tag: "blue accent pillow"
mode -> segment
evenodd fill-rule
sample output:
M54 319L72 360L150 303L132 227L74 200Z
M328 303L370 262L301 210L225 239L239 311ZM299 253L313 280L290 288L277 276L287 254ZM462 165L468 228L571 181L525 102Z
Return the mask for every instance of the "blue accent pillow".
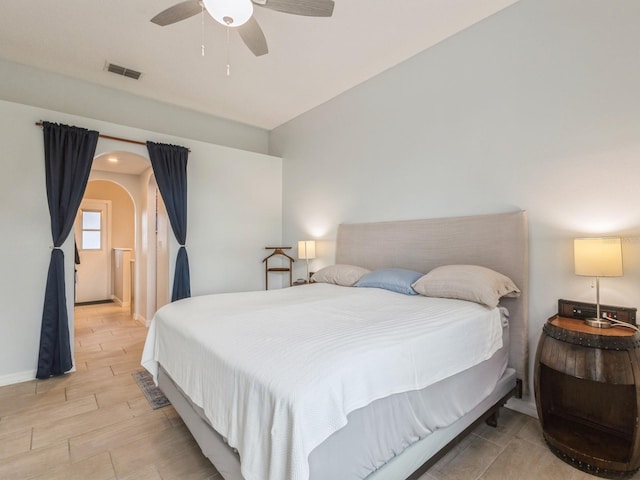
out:
M417 295L417 292L412 288L412 284L422 277L422 273L410 270L395 268L383 269L373 271L363 276L355 285L357 287L363 287L380 288L408 295Z

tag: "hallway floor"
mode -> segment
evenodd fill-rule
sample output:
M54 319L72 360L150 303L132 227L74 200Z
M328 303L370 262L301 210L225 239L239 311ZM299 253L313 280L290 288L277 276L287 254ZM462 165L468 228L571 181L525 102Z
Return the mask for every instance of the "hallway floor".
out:
M77 306L75 320L75 355L77 372L61 377L0 387L0 478L10 480L43 479L52 480L171 480L223 480L205 457L172 407L152 410L130 373L141 369L140 360L147 328L132 319L128 311L112 305ZM503 408L497 429L482 425L423 476L420 480L584 480L597 478L573 468L556 458L545 446L537 420Z
M147 329L132 318L128 311L111 304L75 307L75 348L76 372L47 380L36 380L0 388L0 478L21 480L32 479L97 480L222 479L202 453L172 406L153 411L130 373L141 369L140 360Z

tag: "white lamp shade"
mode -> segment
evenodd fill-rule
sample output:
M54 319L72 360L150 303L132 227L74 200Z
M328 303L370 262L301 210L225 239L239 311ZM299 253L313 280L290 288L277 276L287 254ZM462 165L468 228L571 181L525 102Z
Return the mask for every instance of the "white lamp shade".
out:
M574 240L574 263L576 275L598 277L610 277L623 275L622 264L622 259L621 238L579 238Z
M214 19L223 25L231 27L237 27L242 25L248 21L253 14L253 3L249 0L203 0L205 8Z
M298 259L313 259L316 257L315 246L315 240L309 240L305 241L298 241Z

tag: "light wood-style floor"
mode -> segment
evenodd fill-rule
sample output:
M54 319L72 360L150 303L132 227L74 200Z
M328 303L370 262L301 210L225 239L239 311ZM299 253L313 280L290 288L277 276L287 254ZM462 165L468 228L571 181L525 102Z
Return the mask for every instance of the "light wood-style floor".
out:
M146 328L133 320L127 311L112 305L76 307L75 326L75 357L77 371L61 377L0 387L0 479L15 480L39 479L90 480L179 480L222 479L204 456L171 406L153 411L130 374L139 369ZM498 428L480 427L423 476L420 480L583 480L596 478L573 468L550 454L542 439L537 420L503 408Z
M111 305L77 306L75 316L75 354L76 372L42 381L33 381L0 388L0 479L129 480L222 479L203 455L172 407L152 410L130 373L142 369L140 361L147 328L132 319L127 310Z

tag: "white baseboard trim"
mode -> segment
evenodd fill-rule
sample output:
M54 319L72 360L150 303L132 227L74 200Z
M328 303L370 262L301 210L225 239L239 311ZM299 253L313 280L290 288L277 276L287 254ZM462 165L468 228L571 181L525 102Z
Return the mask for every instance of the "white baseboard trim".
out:
M510 409L529 416L537 419L538 417L537 411L535 403L530 400L526 400L514 398L508 400L505 406Z
M112 299L114 303L123 308L130 307L130 302L121 300L121 299L116 296L112 296Z
M147 327L151 326L150 325L150 321L148 322L144 317L137 313L134 313L133 315L133 319L141 323Z
M28 381L36 380L36 376L37 370L33 370L31 371L19 372L3 376L0 376L0 387L10 385L27 382ZM74 365L66 374L72 373L76 371L75 360Z
M36 370L27 371L14 373L8 375L0 376L0 386L5 386L35 380L36 376Z

